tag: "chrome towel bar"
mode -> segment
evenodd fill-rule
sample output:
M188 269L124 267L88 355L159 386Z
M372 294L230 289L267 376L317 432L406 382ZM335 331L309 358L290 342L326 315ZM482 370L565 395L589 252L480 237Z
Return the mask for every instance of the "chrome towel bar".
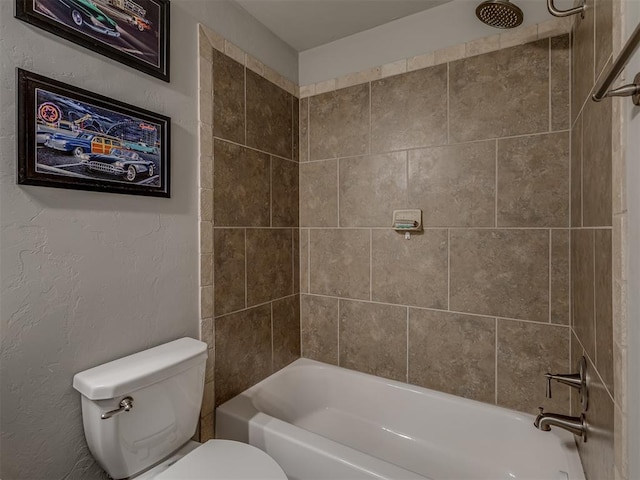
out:
M592 96L593 101L599 102L605 98L616 96L632 96L633 103L640 106L640 73L635 76L633 83L629 84L610 90L610 87L623 70L640 43L640 23L635 29L625 44L617 58L602 79L599 86L596 91Z

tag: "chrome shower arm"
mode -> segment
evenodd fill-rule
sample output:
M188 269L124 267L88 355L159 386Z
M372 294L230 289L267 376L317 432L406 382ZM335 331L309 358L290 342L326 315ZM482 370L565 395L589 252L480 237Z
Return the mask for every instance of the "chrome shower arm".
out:
M547 7L550 14L557 17L564 17L573 15L580 14L583 19L586 8L585 0L580 0L579 6L570 9L564 10L560 10L556 8L552 0L547 0Z

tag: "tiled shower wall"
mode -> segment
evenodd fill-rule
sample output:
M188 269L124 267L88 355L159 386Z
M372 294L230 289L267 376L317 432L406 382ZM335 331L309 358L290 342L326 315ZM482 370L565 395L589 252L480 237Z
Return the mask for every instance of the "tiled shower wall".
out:
M569 389L557 387L552 400L545 399L544 371L568 371L570 356L570 124L569 35L564 35L430 67L302 99L300 105L300 223L302 356L532 413L540 404L559 413L569 413ZM421 208L426 231L408 239L390 229L393 209Z
M623 196L620 189L613 196L613 158L612 115L613 100L609 98L597 104L590 99L595 84L603 71L611 65L613 45L613 0L587 0L587 9L584 19L577 17L573 33L572 60L573 72L572 89L571 230L572 282L572 366L583 353L588 358L590 406L586 414L590 426L590 437L587 443L578 443L587 479L624 478L625 466L619 470L617 478L614 474L614 411L621 408L619 390L623 383L624 370L619 359L614 359L614 331L612 285L612 214L623 211ZM621 468L622 444L618 444L616 464ZM577 399L572 406L574 415L581 414Z
M201 30L200 86L201 150L201 287L202 336L209 346L210 363L207 368L200 437L203 441L213 436L213 416L214 408L299 357L300 351L298 248L298 98L264 77L258 63L211 31Z

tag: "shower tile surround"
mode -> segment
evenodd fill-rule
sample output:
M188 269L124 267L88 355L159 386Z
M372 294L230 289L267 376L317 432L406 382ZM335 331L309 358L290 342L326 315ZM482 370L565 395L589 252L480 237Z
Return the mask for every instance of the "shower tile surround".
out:
M577 324L576 285L570 286L570 275L577 273L570 257L582 229L594 230L591 252L595 274L582 283L606 290L607 272L611 273L611 259L597 253L620 241L609 225L583 224L585 185L593 185L599 198L607 199L606 185L594 174L583 180L582 140L585 111L576 112L576 75L570 87L569 64L583 47L577 47L571 60L568 35L544 38L567 30L567 18L527 30L489 37L446 52L430 53L300 89L246 54L244 78L261 76L293 95L293 116L291 157L282 156L282 142L272 138L262 146L249 144L249 136L234 140L233 132L248 132L246 115L230 116L217 124L244 153L234 158L267 157L270 183L269 215L247 216L258 223L215 225L213 151L226 140L208 113L231 104L237 83L229 87L230 101L210 108L201 94L203 134L201 141L202 335L211 348L201 432L212 432L213 406L298 357L301 347L303 356L533 413L538 405L568 414L570 394L557 387L552 401L544 399L543 371L571 369L584 347L574 332L589 332ZM527 82L526 62L510 72L507 57L520 50L520 59L530 53L536 59L539 88L524 89L532 118L527 118L510 101L500 115L514 115L514 122L474 129L473 121L486 122L481 111L461 115L452 95L464 95L464 87L487 60L508 81ZM292 294L279 298L289 281L256 278L256 284L276 282L253 293L266 302L249 306L243 276L247 276L247 240L239 232L272 238L284 227L292 232ZM603 427L605 443L614 414L608 405L617 373L603 340L594 353L600 359L596 389L605 393L596 423ZM425 232L406 241L389 229L392 203L424 209ZM242 68L242 54L214 33L201 31L201 59L215 65L217 52L231 53ZM600 335L611 320L606 311L616 297L597 300L592 314ZM263 246L263 261L290 262L281 245L274 239ZM606 447L604 458L585 450L585 468L602 472L611 452ZM444 88L440 95L418 97L412 89L427 77L434 88ZM606 217L606 205L587 205L586 216L595 222ZM288 192L298 188L293 176L299 167L299 227L297 206ZM468 265L456 266L456 250L469 257ZM599 48L596 63L608 54L593 39L590 48ZM261 188L260 174L243 189ZM250 199L241 209L265 210ZM215 245L223 245L228 255L215 257ZM588 125L603 121L593 112ZM584 146L606 152L607 145ZM607 165L598 157L589 166ZM453 385L445 380L452 376L462 380ZM236 103L250 111L239 94ZM526 274L532 282L519 284Z
M300 149L301 323L303 356L531 413L543 404L548 410L570 413L569 391L558 388L552 400L545 399L544 372L570 369L570 140L569 34L492 51L474 56L434 55L451 61L389 76L301 99ZM389 228L393 208L422 208L425 231L408 239Z
M298 197L299 170L298 165L298 109L297 86L211 31L201 26L199 34L200 56L200 96L201 300L201 335L209 348L199 437L202 442L214 436L214 408L300 356L300 334Z

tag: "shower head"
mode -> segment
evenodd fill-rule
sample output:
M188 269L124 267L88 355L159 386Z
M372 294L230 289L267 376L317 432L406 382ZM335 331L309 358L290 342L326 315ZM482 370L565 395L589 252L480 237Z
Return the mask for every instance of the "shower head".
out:
M486 0L476 7L476 16L484 23L493 27L505 29L514 28L523 23L523 13L521 9L507 0Z

